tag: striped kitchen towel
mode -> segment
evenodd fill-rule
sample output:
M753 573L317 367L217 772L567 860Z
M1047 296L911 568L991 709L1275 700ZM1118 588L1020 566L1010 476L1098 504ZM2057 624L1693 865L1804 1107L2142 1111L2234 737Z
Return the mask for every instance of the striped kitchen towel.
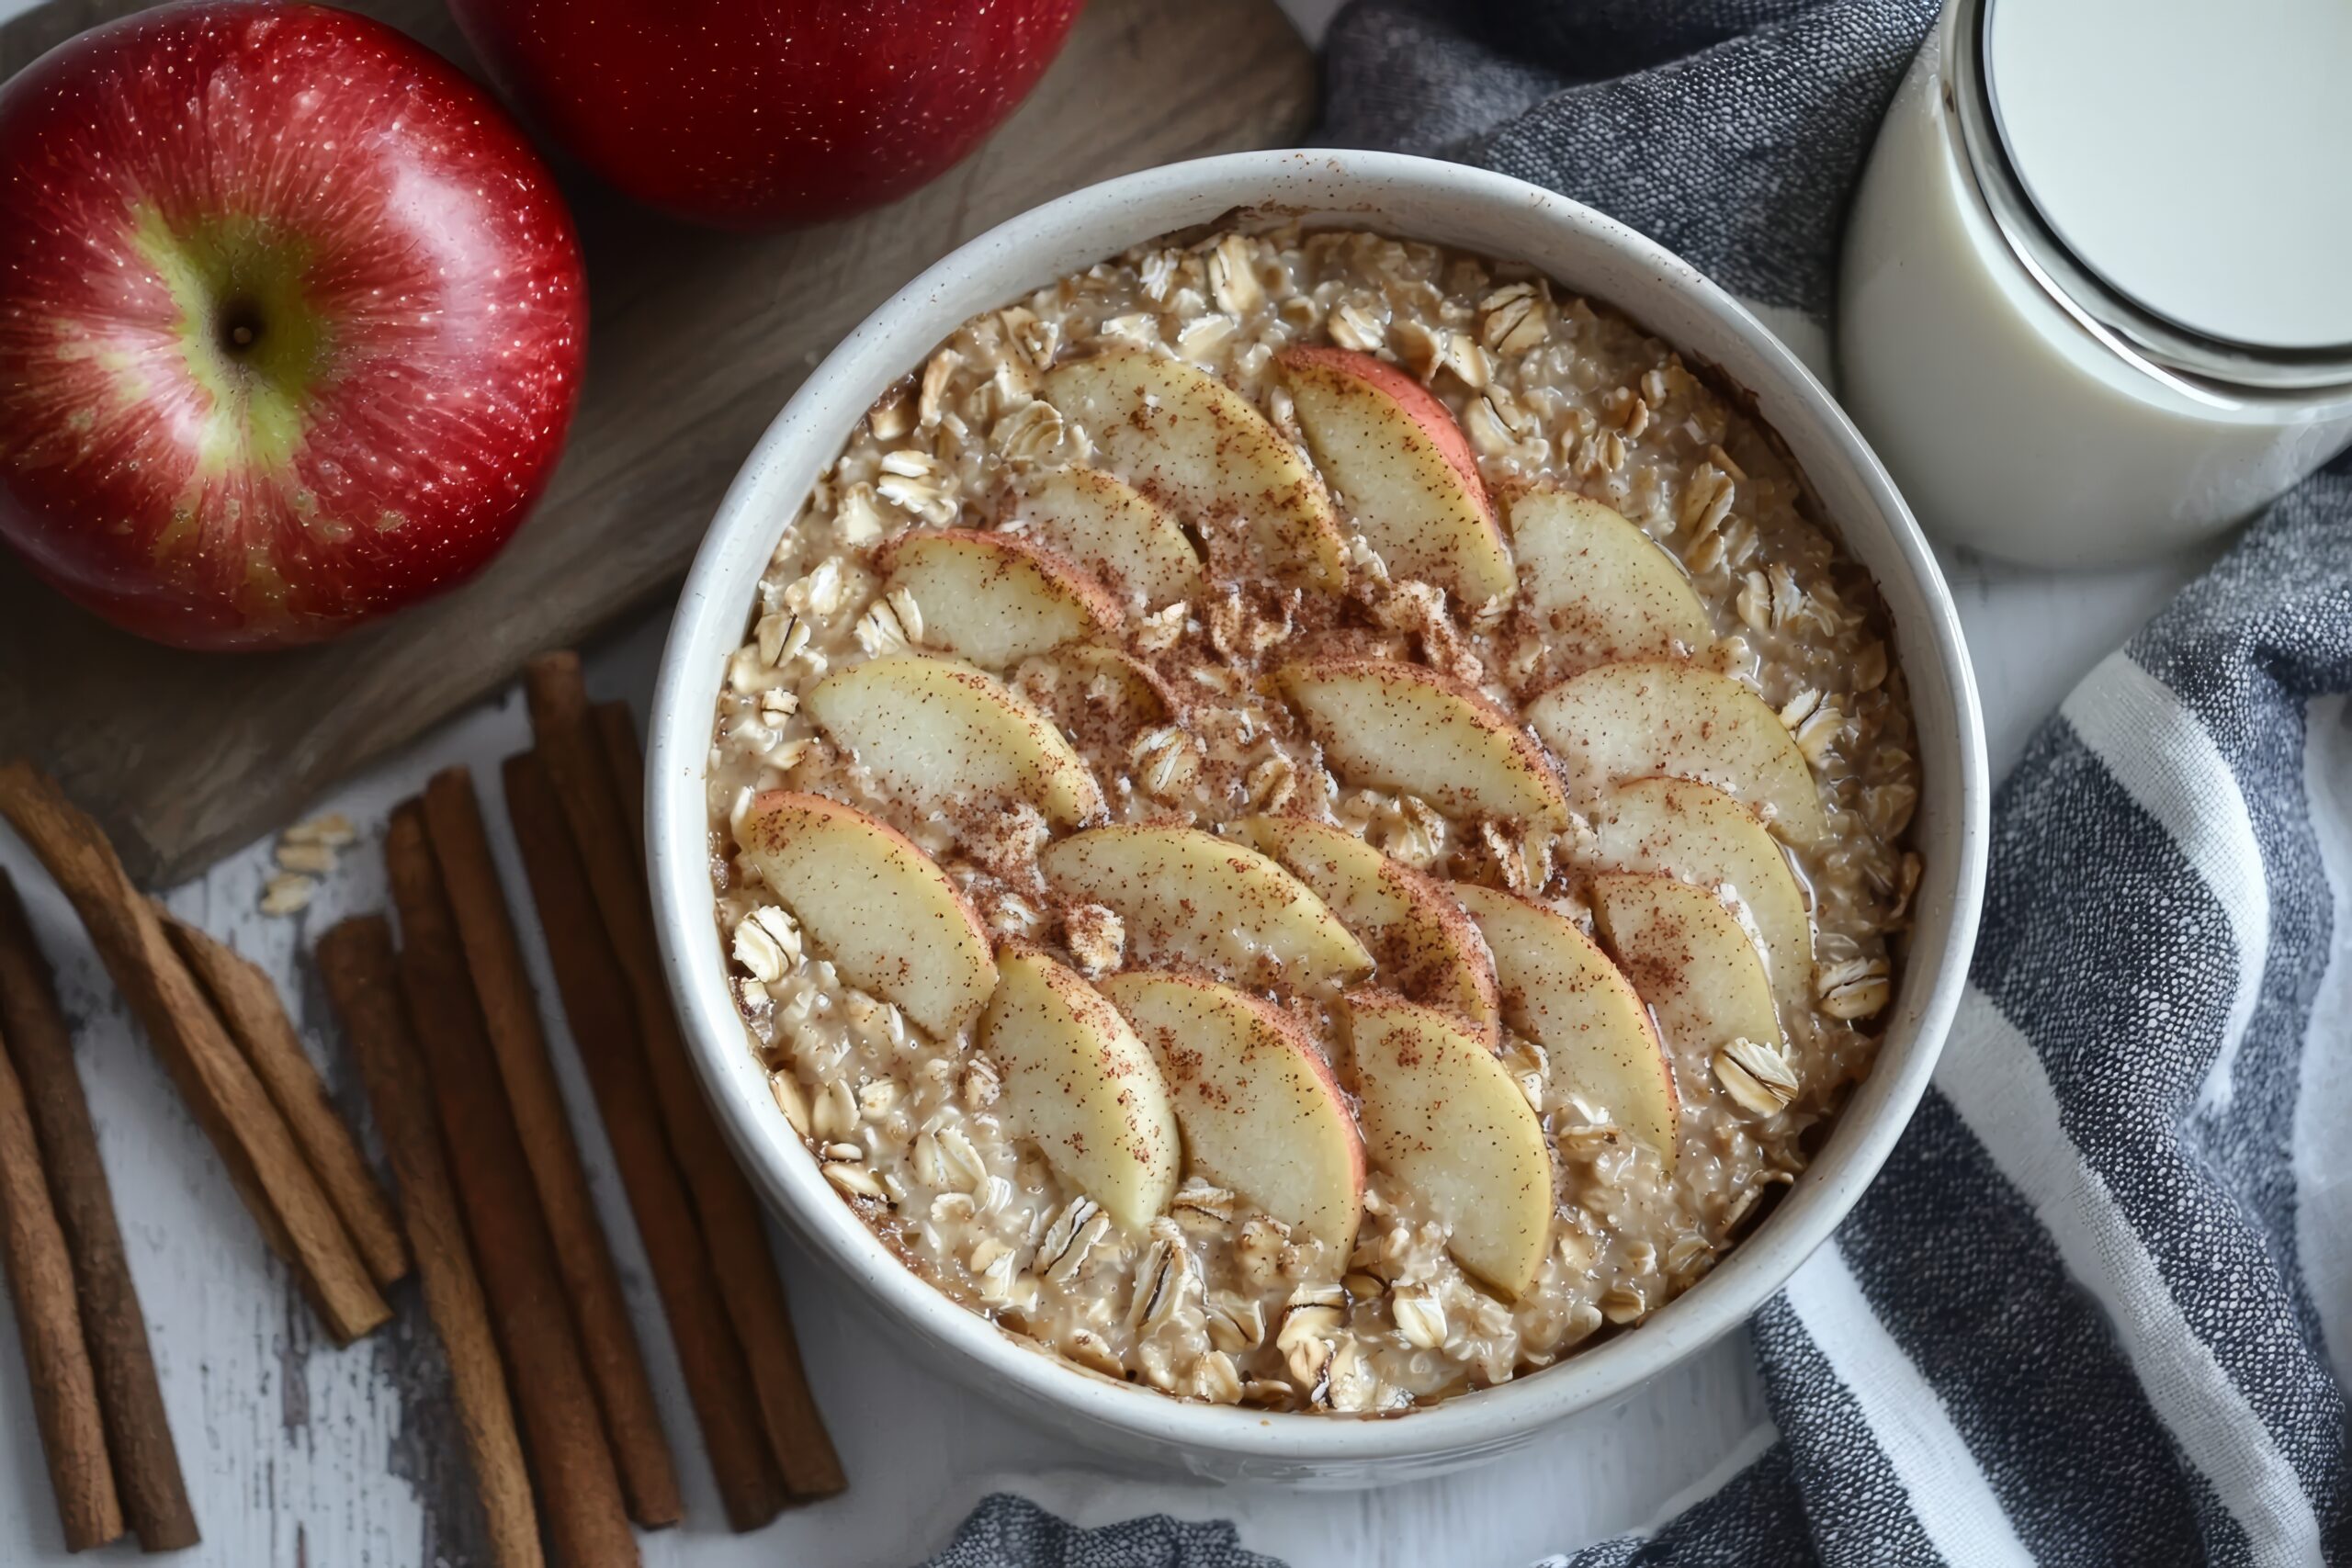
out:
M1780 1439L1720 1490L1651 1536L1588 1548L1574 1563L2303 1563L2352 1559L2345 1384L2352 1365L2352 462L2283 502L2210 574L2083 682L2042 730L1997 798L1987 905L1969 991L1931 1089L1901 1145L1839 1235L1755 1321L1754 1337ZM1327 49L1332 140L1461 158L1563 190L1663 241L1781 321L1821 325L1832 301L1840 217L1888 99L1937 8L1924 0L1570 0L1546 5L1363 0L1338 18Z
M2351 1561L2345 1385L2352 1379L2352 462L2341 462L2276 508L2216 568L2081 683L2036 738L1996 802L1988 900L1970 987L1930 1089L1900 1145L1840 1232L1756 1318L1753 1336L1780 1440L1717 1492L1649 1537L1617 1540L1555 1562L1584 1568L1641 1563L2312 1563Z
M1563 1568L1650 1564L2352 1563L2346 1388L2352 1376L2352 458L2282 501L2203 579L2085 681L2039 734L1996 801L1989 893L1969 990L1933 1085L1901 1145L1840 1233L1757 1318L1753 1333L1777 1435L1718 1489L1657 1529L1550 1560ZM1815 353L1831 299L1840 217L1886 104L1937 7L1921 0L1357 0L1335 21L1327 50L1327 141L1459 158L1534 181L1608 211L1689 256ZM1258 1562L1224 1529L1158 1520L1085 1532L1001 1497L986 1504L942 1563L1213 1567Z

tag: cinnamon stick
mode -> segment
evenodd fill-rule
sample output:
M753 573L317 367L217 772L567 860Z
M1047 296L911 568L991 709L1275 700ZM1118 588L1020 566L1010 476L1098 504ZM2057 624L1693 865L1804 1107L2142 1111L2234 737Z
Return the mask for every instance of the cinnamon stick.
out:
M740 1342L720 1299L706 1239L665 1139L653 1086L637 1036L632 1007L552 789L535 754L510 757L503 766L505 799L574 1043L590 1082L662 1300L688 1392L729 1523L738 1532L756 1529L772 1519L790 1499L763 1426Z
M803 1374L784 1291L769 1250L761 1210L705 1099L672 1009L651 918L647 886L589 711L576 655L565 651L536 658L526 669L526 694L542 761L559 799L631 1000L672 1152L681 1166L704 1230L724 1301L742 1346L773 1449L796 1497L836 1494L847 1484Z
M145 1551L159 1552L192 1547L201 1539L188 1500L149 1345L145 1319L130 1269L96 1135L53 982L13 882L0 869L0 1032L23 1089L57 1217L69 1252L111 1466L123 1512Z
M124 1521L107 1451L96 1381L79 1321L72 1264L51 1196L22 1089L5 1050L0 1050L0 1237L40 1432L67 1549L76 1552L105 1544L124 1533Z
M21 761L0 764L0 810L45 865L74 908L113 979L266 1237L292 1267L331 1337L346 1345L389 1319L389 1309L280 1114L165 934L161 919L132 884L100 828L67 800L55 784Z
M617 1477L528 1167L497 1071L462 946L427 835L422 805L413 801L392 813L384 851L401 927L402 987L434 1095L475 1262L493 1315L558 1560L567 1568L634 1568L639 1561Z
M224 943L156 907L168 935L213 1002L218 1012L282 1117L376 1283L388 1287L407 1274L408 1259L396 1212L366 1162L356 1139L332 1102L324 1084L288 1016L276 984L265 971Z
M645 774L634 716L626 702L616 700L595 705L592 711L592 719L615 795L639 856L641 873L644 848Z
M405 1232L416 1263L426 1310L447 1356L462 1435L473 1470L496 1568L545 1568L538 1521L489 1310L473 1267L435 1114L401 997L390 930L381 916L348 919L328 931L317 945L317 962L356 1060L401 1198Z
M517 936L506 905L469 773L458 766L434 775L423 797L425 823L487 1028L492 1049L554 1250L630 1515L639 1523L654 1529L677 1523L684 1513L678 1481L647 1371L566 1112Z

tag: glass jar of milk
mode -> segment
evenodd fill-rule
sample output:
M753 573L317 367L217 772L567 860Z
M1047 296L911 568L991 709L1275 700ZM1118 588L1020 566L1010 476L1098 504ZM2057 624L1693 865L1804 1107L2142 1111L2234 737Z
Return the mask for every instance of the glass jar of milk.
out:
M1928 530L1951 542L2034 564L2090 566L2153 557L2240 523L2352 441L2352 2L2315 0L1951 0L1893 104L1850 212L1841 280L1838 344L1845 400Z

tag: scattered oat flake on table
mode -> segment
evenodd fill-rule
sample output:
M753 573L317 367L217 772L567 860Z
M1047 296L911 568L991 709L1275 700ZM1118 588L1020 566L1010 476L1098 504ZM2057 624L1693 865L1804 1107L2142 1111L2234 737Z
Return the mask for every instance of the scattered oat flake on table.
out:
M275 852L276 862L283 871L299 874L322 874L332 873L338 865L335 852L323 844L281 840Z
M294 825L282 831L275 850L275 861L282 872L300 876L318 876L333 874L338 867L338 851L356 841L357 832L348 818L340 813L322 816Z
M288 828L281 835L281 843L288 845L319 845L333 851L347 847L357 840L357 832L348 818L338 812L309 819Z
M271 916L288 916L307 908L316 889L316 881L311 876L296 873L282 873L269 878L264 886L259 907L262 913Z

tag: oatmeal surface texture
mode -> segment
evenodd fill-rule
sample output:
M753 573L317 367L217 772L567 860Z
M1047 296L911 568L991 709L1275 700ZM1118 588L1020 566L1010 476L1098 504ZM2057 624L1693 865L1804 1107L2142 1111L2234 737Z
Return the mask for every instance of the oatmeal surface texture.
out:
M1802 1169L1851 1086L1868 1071L1919 869L1905 837L1917 798L1914 738L1874 589L1811 520L1796 474L1753 423L1660 342L1530 269L1359 231L1236 233L1144 247L972 319L860 423L786 530L723 676L707 784L717 928L752 1044L792 1123L841 1195L918 1274L1023 1341L1091 1372L1175 1395L1275 1409L1378 1414L1523 1376L1640 1321L1706 1273ZM927 1030L912 971L867 974L825 941L822 914L764 882L744 838L770 791L794 791L853 807L902 835L962 895L982 962L1036 953L1127 1019L1140 1058L1112 1053L1102 1085L1010 1068L986 1044L989 1020L952 989ZM1222 1068L1185 1055L1151 1013L1200 997L1163 975L1237 990L1255 1004L1241 1073L1280 1070L1283 1106L1329 1091L1366 1154L1344 1224L1295 1207L1287 1150L1272 1160L1200 1108ZM1354 1054L1396 1012L1499 1065L1511 1106L1471 1136L1477 1158L1428 1146L1460 1101L1417 1102L1420 1055L1371 1085ZM944 673L1012 694L1010 742L972 724L908 741L939 710L890 660L950 660ZM1513 991L1506 918L1598 964L1590 996ZM1182 839L1104 892L1080 870L1104 858L1083 834L1121 824L1215 834L1201 872ZM1585 1003L1628 1006L1653 1059L1583 1061ZM1121 1151L1025 1124L1108 1092L1130 1124ZM1435 414L1444 430L1348 446L1347 421L1369 409ZM1761 708L1679 709L1684 684L1727 676ZM1205 371L1230 401L1170 404L1154 377ZM1181 1152L1158 1150L1156 1107L1190 1118ZM1481 1190L1498 1170L1543 1183L1532 1209L1524 1193ZM1234 867L1259 858L1299 874L1261 886ZM1492 1100L1494 1066L1464 1058L1462 1081ZM1376 856L1263 818L1335 828ZM1703 894L1703 906L1656 886L1661 875Z

